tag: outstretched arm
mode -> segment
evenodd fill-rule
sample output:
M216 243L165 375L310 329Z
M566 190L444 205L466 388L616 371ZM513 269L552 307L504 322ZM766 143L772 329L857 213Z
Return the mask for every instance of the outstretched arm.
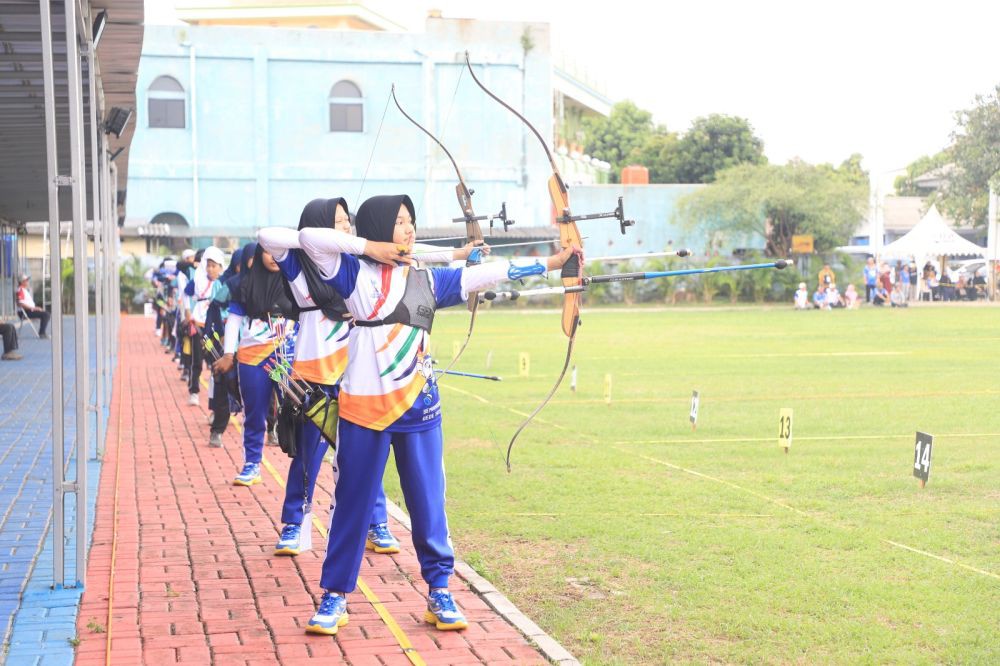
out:
M272 255L276 262L280 262L284 260L290 249L296 249L300 248L299 241L299 230L283 227L269 227L260 230L257 235L258 243L268 252Z

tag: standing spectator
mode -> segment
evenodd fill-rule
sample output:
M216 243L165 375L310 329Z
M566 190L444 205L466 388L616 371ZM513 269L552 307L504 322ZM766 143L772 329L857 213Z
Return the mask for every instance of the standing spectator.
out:
M925 287L924 293L928 296L926 300L931 301L938 299L939 284L936 270L929 260L923 268L923 279Z
M897 279L897 283L900 287L903 295L904 302L909 299L910 293L910 273L908 267L897 261L896 271Z
M809 298L807 288L805 282L800 282L797 290L794 295L794 306L796 310L804 310L811 309L809 302Z
M887 293L891 292L893 283L891 274L891 270L889 266L886 262L883 262L880 267L879 281L881 285Z
M906 269L909 275L910 291L908 295L908 300L914 300L917 298L918 280L918 270L915 259L911 258Z
M21 354L17 352L18 344L16 330L13 324L5 323L0 323L0 335L3 341L3 351L2 360L20 360L23 358Z
M874 257L869 257L863 270L865 285L866 302L871 303L878 276L878 272Z
M828 263L824 264L823 268L818 274L818 280L820 288L825 288L835 283L835 274Z
M891 307L896 308L903 308L908 307L906 292L904 292L901 282L897 282L890 296L891 303Z
M21 274L19 281L19 286L17 290L17 300L18 304L24 311L27 317L40 320L39 331L40 338L45 339L49 337L46 332L50 317L50 314L44 309L36 306L30 286L30 277L26 274Z

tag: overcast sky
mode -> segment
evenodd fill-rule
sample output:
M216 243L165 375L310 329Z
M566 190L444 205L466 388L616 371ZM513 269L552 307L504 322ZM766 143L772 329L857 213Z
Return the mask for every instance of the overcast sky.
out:
M835 2L768 0L715 0L661 1L619 0L609 3L556 0L372 0L366 5L412 29L421 30L428 8L441 9L445 17L549 22L557 46L605 82L612 100L631 99L673 131L684 131L695 117L717 112L748 118L772 162L782 163L797 155L808 162L838 162L859 151L873 175L904 167L919 156L935 152L948 144L956 110L971 107L977 94L988 95L1000 81L1000 4L992 0L839 0ZM147 0L147 16L152 21L169 15L170 0Z

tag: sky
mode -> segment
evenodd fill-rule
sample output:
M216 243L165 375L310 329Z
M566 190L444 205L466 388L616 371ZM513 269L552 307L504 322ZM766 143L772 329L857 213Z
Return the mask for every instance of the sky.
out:
M837 0L757 0L660 0L617 0L613 3L557 0L371 0L365 5L411 29L421 31L428 9L439 9L447 18L549 22L554 45L604 84L611 100L631 99L671 131L684 132L697 117L717 112L746 118L764 143L766 156L776 164L797 157L812 163L839 163L857 151L876 182L885 180L917 158L945 148L956 128L955 112L974 106L976 95L989 95L1000 82L1000 61L997 37L1000 32L1000 3L980 0ZM169 18L171 0L146 0L148 22Z

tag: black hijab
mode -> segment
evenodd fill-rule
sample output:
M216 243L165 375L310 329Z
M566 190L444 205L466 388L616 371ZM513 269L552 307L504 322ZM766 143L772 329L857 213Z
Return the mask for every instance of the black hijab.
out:
M358 236L369 240L381 242L392 242L394 229L400 205L405 205L411 216L416 227L416 219L414 206L409 196L405 195L383 195L369 198L358 209L356 219L356 227Z
M324 281L313 261L301 250L295 250L302 272L305 277L309 292L315 306L320 308L326 317L334 322L343 321L348 312L346 305L335 289ZM305 206L299 219L298 230L306 228L333 228L337 205L341 205L345 211L349 213L347 202L341 197L331 199L314 199Z
M288 284L279 271L271 272L264 265L263 259L264 247L258 244L252 255L244 248L239 284L234 300L242 303L246 316L255 319L265 320L269 317L283 316L287 318L297 319L298 310ZM247 267L251 255L253 259L252 266Z

